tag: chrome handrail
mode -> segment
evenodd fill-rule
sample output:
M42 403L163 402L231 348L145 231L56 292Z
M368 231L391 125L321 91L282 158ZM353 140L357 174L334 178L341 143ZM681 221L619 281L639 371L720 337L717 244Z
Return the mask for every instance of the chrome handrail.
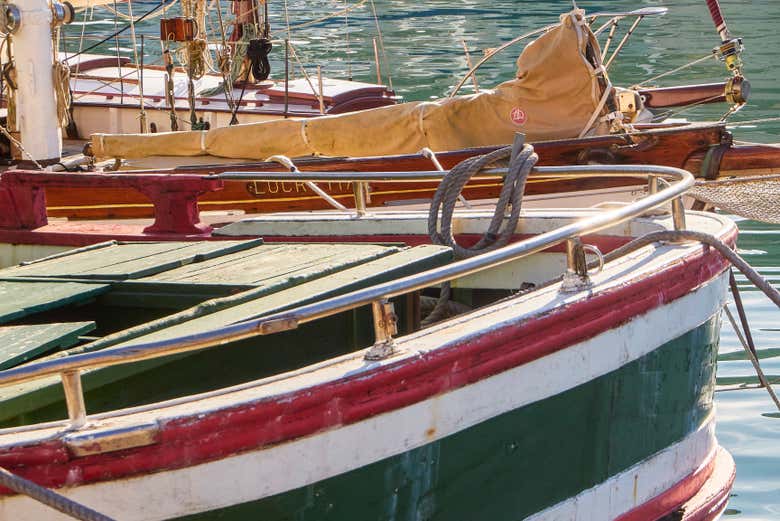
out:
M230 171L210 176L221 180L252 181L342 182L402 182L441 181L448 171L432 170L428 171L409 171L363 172L359 171L317 172L261 171L257 172L241 171ZM671 175L667 172L650 172L646 169L639 171L632 169L630 165L617 167L609 165L584 165L578 167L573 171L571 166L535 166L530 177L535 178L555 178L559 177L578 178L606 177L619 178L631 177L644 178L655 176L666 177ZM484 170L475 175L472 179L504 178L507 168L493 168ZM638 166L644 168L644 164Z
M450 172L438 170L423 171L362 172L358 171L318 172L262 171L258 172L240 171L230 171L209 176L218 180L264 182L278 182L293 181L302 183L335 182L352 184L355 212L359 218L367 214L365 195L365 184L371 182L439 182ZM590 165L579 167L574 173L571 166L553 166L533 167L530 177L536 180L543 179L555 180L599 177L612 178L623 178L630 177L643 178L654 175L646 172L614 171L612 166ZM507 173L507 168L493 168L481 171L470 180L502 179Z
M545 167L545 171L595 177L600 175L643 177L650 179L667 178L675 180L636 202L577 221L559 228L501 248L412 275L260 318L249 320L206 332L170 339L112 348L44 361L30 363L0 372L0 386L24 382L57 374L61 375L66 391L69 415L74 429L81 426L86 422L79 375L83 370L139 361L217 346L255 336L293 329L299 325L369 304L385 302L390 298L466 276L510 262L588 233L594 233L626 221L672 201L673 214L683 210L679 199L694 183L694 177L688 172L677 168L646 165L626 166L584 166L572 171L572 167ZM685 219L674 217L675 226L682 226Z

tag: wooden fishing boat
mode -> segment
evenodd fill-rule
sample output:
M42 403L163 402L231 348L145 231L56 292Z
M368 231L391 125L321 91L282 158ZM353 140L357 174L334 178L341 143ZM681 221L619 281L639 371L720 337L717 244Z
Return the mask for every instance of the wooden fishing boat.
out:
M224 227L208 241L103 243L1 271L3 344L8 346L0 373L0 464L14 476L0 475L6 487L26 479L57 491L59 505L87 519L86 507L120 519L214 518L317 519L424 517L514 519L714 519L724 510L734 475L733 461L714 438L713 394L720 311L725 300L728 264L715 249L693 242L655 242L632 249L625 246L638 236L683 228L708 234L734 247L737 227L723 215L685 211L678 199L694 182L689 172L660 167L594 166L574 168L540 167L538 173L571 176L641 176L659 188L646 198L619 208L525 211L511 232L511 244L464 260L454 260L452 247L428 243L428 213L407 211L360 216L329 213L261 216ZM55 519L53 511L33 498L2 489L0 514L10 519ZM457 304L453 317L421 325L423 303L449 280ZM453 216L456 238L468 244L487 230L492 213L474 210ZM581 265L585 251L608 255L600 268ZM356 174L330 174L336 183ZM110 231L112 223L94 222L92 226Z
M776 147L769 145L733 145L731 136L722 124L680 125L646 125L636 122L629 130L592 137L544 140L535 143L543 164L633 163L658 164L688 169L709 179L722 175L753 175L774 172L780 165ZM203 210L257 212L320 209L340 204L350 206L353 188L345 183L321 186L285 180L263 183L223 177L222 190L201 194L200 203ZM55 183L46 186L50 216L78 219L151 216L153 208L146 197L131 190L106 187L58 188ZM302 158L286 163L301 171L367 170L374 171L396 171L427 170L439 165L448 168L464 159L497 147L501 140L490 146L462 149L450 149L434 154L410 154L349 158ZM724 83L671 88L641 88L634 93L646 110L715 102L745 103L750 85L739 75ZM265 171L280 169L277 163L238 162L234 159L227 164L210 164L197 166L198 162L224 161L224 158L194 156L179 159L177 168L161 170L166 158L154 157L151 163L133 160L132 165L142 173L200 174L232 171ZM435 184L426 182L408 183L377 182L364 185L367 206L425 201L435 191ZM578 185L565 179L535 179L528 185L529 193L554 193L592 188L595 182L590 180ZM57 136L45 141L33 136L24 147L29 151L40 147L40 152L31 153L43 162L59 149ZM465 195L466 199L490 198L497 195L497 183L475 182L468 186ZM609 13L591 16L587 21L606 16L613 22L631 16L637 19L664 11L656 9L645 9L630 13ZM624 185L632 180L600 180L600 187ZM81 66L81 72L99 71L99 60ZM639 112L638 107L621 99L621 110ZM119 125L124 129L132 129L137 122L135 113L131 119ZM89 84L86 89L102 96L100 89L106 86ZM163 73L153 67L145 67L147 74ZM46 118L34 127L37 136ZM106 81L101 72L92 81ZM237 137L226 141L241 141L242 126ZM186 133L177 133L173 140L183 139ZM222 102L212 99L208 104L213 107ZM588 72L586 82L595 81ZM296 130L292 134L296 137L302 133ZM500 49L508 48L516 39Z

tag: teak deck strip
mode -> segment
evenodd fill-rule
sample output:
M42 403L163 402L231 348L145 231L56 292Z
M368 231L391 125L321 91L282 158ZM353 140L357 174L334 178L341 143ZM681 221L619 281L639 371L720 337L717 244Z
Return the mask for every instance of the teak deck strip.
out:
M0 327L0 370L8 369L56 348L67 348L77 343L79 336L95 329L95 322L73 322L68 323L38 324Z

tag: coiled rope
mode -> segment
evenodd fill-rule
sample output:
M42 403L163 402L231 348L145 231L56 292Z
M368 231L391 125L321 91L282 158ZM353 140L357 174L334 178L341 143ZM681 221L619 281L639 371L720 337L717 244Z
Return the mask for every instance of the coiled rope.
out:
M510 240L516 229L520 214L522 199L528 177L538 160L538 156L531 145L523 143L522 147L514 146L506 147L484 155L467 159L458 164L445 175L435 193L429 210L428 233L433 243L450 247L458 259L469 257L505 246ZM454 209L463 189L472 177L482 170L509 159L508 171L503 183L493 216L487 230L476 244L470 247L463 247L456 242L452 229ZM451 291L451 284L447 282L442 285L439 298L431 313L421 321L421 326L427 326L453 314L454 303L450 303ZM511 205L511 208L507 219L507 209Z
M484 155L467 159L457 165L443 178L433 198L429 212L428 225L428 233L433 243L451 247L458 258L464 258L502 247L508 243L515 231L519 217L524 190L529 174L538 160L538 156L531 145L526 144L512 157L513 147L506 147ZM510 159L507 173L497 201L495 211L487 231L476 244L470 247L464 247L456 243L452 229L452 224L455 205L464 187L472 177L495 163ZM511 207L508 217L504 223L509 205ZM441 221L438 217L441 209Z
M63 62L55 60L53 67L53 80L55 93L57 104L57 115L58 125L63 129L67 128L71 123L71 112L72 94L70 88L70 67Z
M70 499L49 489L40 486L5 469L0 466L0 485L10 489L18 493L26 495L48 506L66 514L74 518L84 521L113 521L111 518Z

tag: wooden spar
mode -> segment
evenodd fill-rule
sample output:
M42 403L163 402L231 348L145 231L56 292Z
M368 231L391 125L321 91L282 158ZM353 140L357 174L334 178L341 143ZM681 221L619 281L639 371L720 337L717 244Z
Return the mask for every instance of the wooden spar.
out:
M658 108L673 107L703 103L718 103L726 101L726 82L673 87L643 89L639 90L639 94L643 96L643 100L646 107L651 108Z
M657 126L632 135L610 135L534 143L541 165L547 166L594 163L611 164L655 164L684 168L700 176L705 155L728 138L724 125ZM222 191L208 191L197 198L200 210L220 210L237 209L250 212L291 211L329 208L328 203L291 177L289 181L279 182L225 181ZM78 188L74 186L46 185L46 196L49 216L65 216L74 218L138 217L151 216L154 208L150 200L139 192L105 182L101 187ZM430 160L419 154L358 158L312 158L296 160L296 165L300 171L410 171L431 169ZM732 145L725 145L719 168L728 175L754 175L780 172L780 149L773 145ZM429 200L436 189L436 182L430 181L417 183L401 182L371 183L371 206L381 206L391 201ZM540 180L532 177L525 191L530 195L635 185L634 179L574 179ZM201 175L232 171L266 172L279 170L279 164L272 162L247 162L247 163L182 167L162 172L176 175ZM494 150L497 146L436 153L445 170L465 159ZM464 196L476 199L496 197L501 186L497 181L475 182L467 185ZM341 203L350 206L353 200L351 185L335 183L323 183L320 187ZM156 174L155 184L166 182L157 170L136 173Z

